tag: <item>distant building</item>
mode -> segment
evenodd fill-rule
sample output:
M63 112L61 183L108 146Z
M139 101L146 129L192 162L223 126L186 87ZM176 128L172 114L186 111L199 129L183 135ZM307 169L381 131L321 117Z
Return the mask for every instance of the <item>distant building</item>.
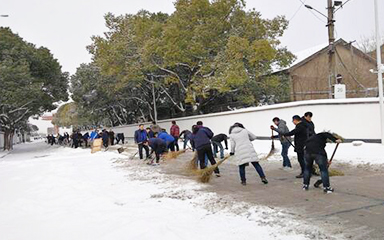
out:
M334 96L334 87L336 82L329 82L328 59L328 44L324 44L297 54L297 59L289 68L281 70L275 73L289 78L291 101L318 99L326 99ZM371 73L369 69L376 69L376 60L370 54L366 54L341 38L335 42L336 68L336 73L342 76L342 83L346 85L346 94L347 98L374 97L378 96L377 89L377 76Z

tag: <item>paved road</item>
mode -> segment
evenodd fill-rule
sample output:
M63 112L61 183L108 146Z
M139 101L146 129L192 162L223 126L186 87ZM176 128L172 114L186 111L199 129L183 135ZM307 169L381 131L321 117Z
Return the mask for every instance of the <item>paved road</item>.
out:
M206 189L221 195L230 196L236 200L273 207L280 207L287 209L288 213L305 220L310 224L321 225L334 234L343 233L347 237L351 239L384 239L384 169L375 169L368 167L357 167L345 164L341 165L334 164L333 168L344 171L345 176L331 178L331 185L336 189L334 194L325 194L319 189L312 188L307 192L301 190L302 184L301 179L296 179L297 171L288 171L281 170L281 163L274 161L262 161L262 165L270 183L267 185L263 185L253 167L247 167L247 186L240 185L237 166L228 163L221 166L222 178L213 178ZM185 153L172 164L165 164L161 167L165 172L183 177L191 177L183 170L187 161L192 158L192 153ZM298 165L293 166L298 170Z

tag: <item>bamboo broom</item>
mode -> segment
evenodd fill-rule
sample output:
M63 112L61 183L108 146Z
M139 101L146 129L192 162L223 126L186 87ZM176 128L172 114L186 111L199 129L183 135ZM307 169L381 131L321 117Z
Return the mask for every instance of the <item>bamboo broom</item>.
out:
M184 149L184 150L172 152L169 152L163 156L164 160L170 160L175 159L179 156L187 151L187 149Z
M215 170L219 166L228 159L230 158L230 155L228 155L223 159L219 160L216 164L201 170L196 172L200 175L199 177L199 181L203 183L208 183L210 181L212 174Z
M272 129L272 133L271 137L272 141L271 149L267 156L262 159L265 160L266 160L270 157L276 153L276 150L274 142L273 130Z

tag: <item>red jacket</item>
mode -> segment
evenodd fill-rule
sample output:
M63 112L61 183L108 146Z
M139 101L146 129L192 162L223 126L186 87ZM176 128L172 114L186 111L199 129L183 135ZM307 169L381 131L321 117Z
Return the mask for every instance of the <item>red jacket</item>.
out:
M172 125L171 129L170 130L170 135L174 136L172 137L176 137L178 138L180 134L180 129L178 125Z

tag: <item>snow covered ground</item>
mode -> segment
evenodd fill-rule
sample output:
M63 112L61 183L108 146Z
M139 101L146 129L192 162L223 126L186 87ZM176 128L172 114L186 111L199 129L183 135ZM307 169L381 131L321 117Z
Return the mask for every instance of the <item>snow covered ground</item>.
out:
M252 206L242 203L232 203L215 195L198 191L204 186L188 179L179 179L175 181L161 173L154 167L138 165L127 168L121 167L121 155L109 152L100 152L92 155L89 150L53 147L40 143L17 145L13 152L0 160L0 239L11 240L38 239L69 239L74 240L97 239L222 239L310 239L319 232L315 229L308 230L297 221L279 210L260 206Z
M99 152L91 155L90 150L65 148L47 145L43 142L16 145L14 151L0 159L0 239L10 240L41 239L69 239L74 240L95 239L199 239L324 239L323 231L300 221L287 213L282 209L251 205L241 202L235 202L212 193L201 191L205 186L189 179L177 178L161 173L158 168L144 165L138 161L132 161L127 165L127 157L111 152ZM384 147L379 144L366 144L356 147L351 144L341 144L334 161L356 164L384 164ZM255 149L261 154L266 154L270 148L271 141L254 141ZM327 149L330 156L335 146L330 143ZM291 147L289 155L295 155ZM272 159L280 159L277 153ZM280 147L278 140L275 146Z

